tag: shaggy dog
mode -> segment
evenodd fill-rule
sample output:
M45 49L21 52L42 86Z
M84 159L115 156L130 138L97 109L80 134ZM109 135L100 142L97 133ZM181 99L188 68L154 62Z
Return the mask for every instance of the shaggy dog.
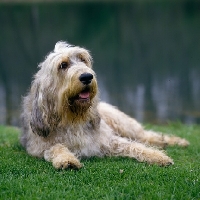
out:
M99 102L98 91L98 87L95 73L92 69L92 57L86 49L70 45L64 42L57 42L54 49L39 66L39 71L35 74L30 91L27 96L23 99L23 110L22 114L23 132L21 139L22 144L30 155L42 158L51 162L56 169L79 168L82 166L79 159L83 157L100 156L124 156L134 158L141 162L146 162L150 164L157 164L161 166L165 166L173 164L173 160L162 151L155 148L155 146L162 147L169 145L175 145L186 146L190 143L184 139L172 136L164 135L151 131L144 130L142 126L135 120L107 103Z

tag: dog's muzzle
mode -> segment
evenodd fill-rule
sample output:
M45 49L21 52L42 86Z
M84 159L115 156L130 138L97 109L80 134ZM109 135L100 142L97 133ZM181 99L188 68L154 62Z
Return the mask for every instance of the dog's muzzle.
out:
M84 73L80 75L79 80L85 85L86 85L90 84L93 78L93 75L89 73Z

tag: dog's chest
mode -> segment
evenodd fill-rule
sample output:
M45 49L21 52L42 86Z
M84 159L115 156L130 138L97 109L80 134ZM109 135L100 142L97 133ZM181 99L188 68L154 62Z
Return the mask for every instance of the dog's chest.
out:
M89 123L88 124L75 126L74 127L66 128L60 132L59 136L58 136L60 141L58 141L66 145L70 151L79 156L90 156L94 155L99 154L100 150L99 139L98 140L99 134L99 130L95 130L92 128L91 127Z

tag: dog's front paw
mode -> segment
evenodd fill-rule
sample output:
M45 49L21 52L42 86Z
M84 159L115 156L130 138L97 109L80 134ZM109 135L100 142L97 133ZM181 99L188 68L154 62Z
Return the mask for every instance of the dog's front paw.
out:
M52 160L53 166L57 169L65 169L69 168L78 169L82 167L82 165L78 159L74 156L70 155L66 155L60 154L62 155L59 155Z
M148 151L144 151L142 155L141 153L139 159L141 159L141 161L145 161L150 164L156 164L160 166L167 166L172 165L174 164L173 160L169 157L162 151L160 151L156 149L149 149Z
M174 163L172 159L166 155L164 155L160 157L156 162L156 164L158 164L160 166L167 166L175 164Z

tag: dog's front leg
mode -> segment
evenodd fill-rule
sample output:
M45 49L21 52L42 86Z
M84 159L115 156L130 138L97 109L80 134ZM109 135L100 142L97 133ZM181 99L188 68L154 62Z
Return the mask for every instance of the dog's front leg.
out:
M161 166L167 166L173 164L173 160L164 153L164 152L152 147L148 147L143 144L136 142L127 140L127 139L115 136L116 137L112 137L110 141L110 153L111 155L120 156L124 156L134 158L141 162L146 162L150 164L157 164Z
M53 146L48 150L45 150L44 155L45 160L52 162L53 166L57 169L61 169L72 168L78 169L82 167L81 163L80 162L74 155L74 154L69 151L68 148L61 144L57 144Z

